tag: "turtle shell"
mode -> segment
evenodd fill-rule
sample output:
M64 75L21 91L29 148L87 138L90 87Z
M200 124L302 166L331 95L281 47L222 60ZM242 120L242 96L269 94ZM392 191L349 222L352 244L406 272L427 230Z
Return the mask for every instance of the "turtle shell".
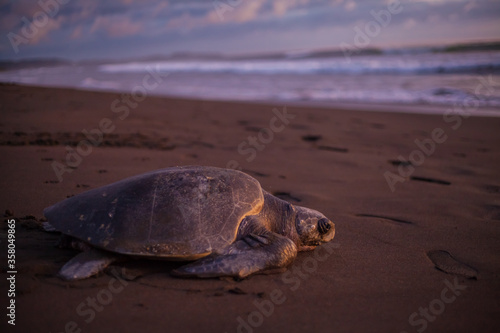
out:
M235 170L210 167L191 166L167 168L128 178L109 185L93 189L62 201L44 210L44 214L50 223L56 230L84 241L96 247L119 253L138 256L153 256L184 260L196 259L205 256L234 242L240 223L245 216L256 214L262 209L264 200L261 186L257 180L244 173Z

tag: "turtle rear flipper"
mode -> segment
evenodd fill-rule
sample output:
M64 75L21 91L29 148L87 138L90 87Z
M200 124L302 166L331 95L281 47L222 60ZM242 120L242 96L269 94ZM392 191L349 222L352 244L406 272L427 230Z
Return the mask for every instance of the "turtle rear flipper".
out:
M286 267L294 260L297 254L297 247L290 239L271 232L267 232L263 234L250 234L232 244L220 253L215 253L208 256L193 263L180 267L172 272L173 275L183 277L193 277L206 278L224 276L229 276L243 278L256 272L273 269Z
M58 275L65 280L78 280L90 277L102 271L112 263L120 259L119 255L104 251L95 248L91 248L88 250L80 253L67 262L60 270Z

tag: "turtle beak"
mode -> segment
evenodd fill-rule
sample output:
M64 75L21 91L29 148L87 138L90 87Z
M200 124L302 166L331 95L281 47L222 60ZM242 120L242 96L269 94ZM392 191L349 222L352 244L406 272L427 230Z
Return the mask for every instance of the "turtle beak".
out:
M335 224L333 222L329 221L329 230L327 234L325 236L323 240L324 242L328 242L332 240L334 238L335 234Z
M322 237L322 242L328 242L332 240L335 234L335 226L333 222L326 218L324 218L318 221L318 231L319 233Z

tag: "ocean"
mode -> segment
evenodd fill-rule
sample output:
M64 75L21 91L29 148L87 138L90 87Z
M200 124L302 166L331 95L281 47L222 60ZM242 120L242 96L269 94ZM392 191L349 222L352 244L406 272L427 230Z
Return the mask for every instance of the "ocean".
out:
M442 109L468 104L472 113L482 114L487 113L500 115L500 50L498 46L491 48L417 48L382 50L368 50L360 54L347 57L340 51L307 51L255 56L228 57L211 55L200 56L179 54L170 56L126 61L62 62L35 66L8 68L0 72L0 82L56 87L68 87L91 90L116 91L130 93L215 100L262 101L282 104L305 103L335 106L341 103L359 103L367 105L415 105L438 106Z

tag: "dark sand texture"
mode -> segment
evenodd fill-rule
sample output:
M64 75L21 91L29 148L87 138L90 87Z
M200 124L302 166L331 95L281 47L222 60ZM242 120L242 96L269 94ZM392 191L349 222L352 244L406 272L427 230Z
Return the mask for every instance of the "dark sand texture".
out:
M2 276L0 280L2 317L0 332L137 332L499 332L500 326L500 118L447 118L448 122L441 116L353 111L287 106L290 119L279 119L274 108L282 114L284 105L256 105L147 97L126 115L122 112L113 113L112 103L120 94L12 86L0 86L1 211L16 217L16 327L8 326L5 314L7 303L6 245L7 223L2 223L1 254ZM331 248L302 253L285 273L253 276L242 281L227 279L178 279L168 275L179 263L139 261L113 265L105 274L79 282L63 282L55 276L59 268L77 252L53 247L59 236L42 231L43 209L69 196L147 171L177 165L208 165L225 167L236 164L260 181L264 189L294 203L319 210L336 223L336 235ZM103 118L109 118L114 129L69 173L64 173L60 183L52 167L53 162L66 163L66 145L75 148L85 137L81 130L97 129ZM426 144L428 156L417 147L415 140L428 140L436 129L442 143ZM384 176L387 171L396 180L393 193ZM248 136L257 138L260 150L250 148ZM411 156L415 165L410 165L405 161Z

